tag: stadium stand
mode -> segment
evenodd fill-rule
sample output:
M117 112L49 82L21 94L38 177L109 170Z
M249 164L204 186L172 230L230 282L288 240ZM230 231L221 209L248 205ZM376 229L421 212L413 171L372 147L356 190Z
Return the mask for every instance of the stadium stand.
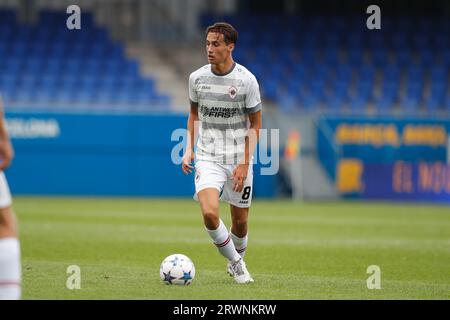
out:
M274 102L283 111L308 110L321 110L330 113L348 110L352 113L376 112L380 113L403 112L430 113L450 111L450 93L449 80L450 58L450 21L446 19L430 19L425 17L410 19L383 17L382 30L363 30L360 25L365 25L365 18L349 17L314 17L271 15L249 15L219 16L205 13L201 18L201 26L205 27L217 21L227 21L236 26L240 34L234 56L236 61L248 67L258 79L265 99ZM254 27L258 25L258 32L254 32Z
M19 24L16 10L0 10L0 89L10 109L19 104L28 108L48 106L56 109L69 106L75 109L88 107L93 110L101 110L105 108L130 111L166 108L170 105L170 97L156 90L155 78L143 77L139 71L140 66L136 60L127 57L124 52L124 45L111 39L106 28L96 25L91 13L83 13L82 28L74 31L68 30L66 26L67 14L63 11L40 11L38 25Z
M202 28L216 21L228 21L236 26L240 33L238 46L234 54L235 60L246 66L258 77L265 100L274 103L283 111L321 111L331 113L346 111L356 114L371 111L386 113L398 111L425 113L450 112L449 70L450 66L450 22L443 18L439 19L419 18L415 20L384 17L382 30L372 31L362 29L360 18L336 17L265 15L245 15L221 16L206 14L201 17ZM64 12L40 11L37 25L19 24L16 11L3 9L0 14L0 90L11 108L17 105L35 108L45 106L78 108L139 110L166 109L172 102L169 96L157 90L154 77L143 76L138 61L126 56L123 44L112 40L107 28L95 24L92 13L83 13L83 26L81 30L69 31L66 27L67 16ZM259 32L254 32L254 24L259 25Z

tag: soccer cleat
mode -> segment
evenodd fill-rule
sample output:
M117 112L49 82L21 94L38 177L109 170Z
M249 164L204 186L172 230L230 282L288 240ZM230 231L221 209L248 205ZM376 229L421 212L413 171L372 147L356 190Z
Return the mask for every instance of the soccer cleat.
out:
M238 260L230 263L230 268L232 272L234 279L237 283L242 284L254 282L254 281L251 276L246 267L246 265L243 259L241 258Z
M231 276L233 276L233 271L231 267L231 262L228 262L227 265L227 273Z

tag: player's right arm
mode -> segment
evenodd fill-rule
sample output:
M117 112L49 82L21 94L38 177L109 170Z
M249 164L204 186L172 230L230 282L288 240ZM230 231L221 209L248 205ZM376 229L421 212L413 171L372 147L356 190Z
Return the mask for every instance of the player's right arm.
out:
M196 84L196 76L197 72L192 72L189 77L189 83L188 85L189 89L190 111L187 124L187 129L188 133L186 149L182 159L182 169L185 174L191 173L193 168L192 164L194 160L194 146L197 128L195 127L198 122L198 100Z
M198 123L198 103L191 101L189 117L187 123L187 134L188 134L186 147L185 152L182 159L182 169L185 174L191 173L193 168L192 164L194 160L194 147L196 132L196 123Z
M6 128L6 124L4 118L3 103L1 95L0 97L0 170L6 169L10 164L12 160L14 155L14 151L10 141L8 133Z

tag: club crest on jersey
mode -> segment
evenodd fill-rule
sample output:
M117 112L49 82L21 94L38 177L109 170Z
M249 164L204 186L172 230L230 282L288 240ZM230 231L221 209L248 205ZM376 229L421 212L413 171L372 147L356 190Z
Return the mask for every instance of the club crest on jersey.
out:
M237 94L237 90L236 87L232 86L229 89L229 96L233 99L235 98Z

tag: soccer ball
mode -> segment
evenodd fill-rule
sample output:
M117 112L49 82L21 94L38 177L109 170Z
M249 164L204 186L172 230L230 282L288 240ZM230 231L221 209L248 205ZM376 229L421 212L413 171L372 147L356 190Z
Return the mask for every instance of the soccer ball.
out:
M185 255L181 254L172 254L163 260L160 266L160 276L162 281L168 285L174 284L177 285L190 285L195 277L195 268L192 260Z

